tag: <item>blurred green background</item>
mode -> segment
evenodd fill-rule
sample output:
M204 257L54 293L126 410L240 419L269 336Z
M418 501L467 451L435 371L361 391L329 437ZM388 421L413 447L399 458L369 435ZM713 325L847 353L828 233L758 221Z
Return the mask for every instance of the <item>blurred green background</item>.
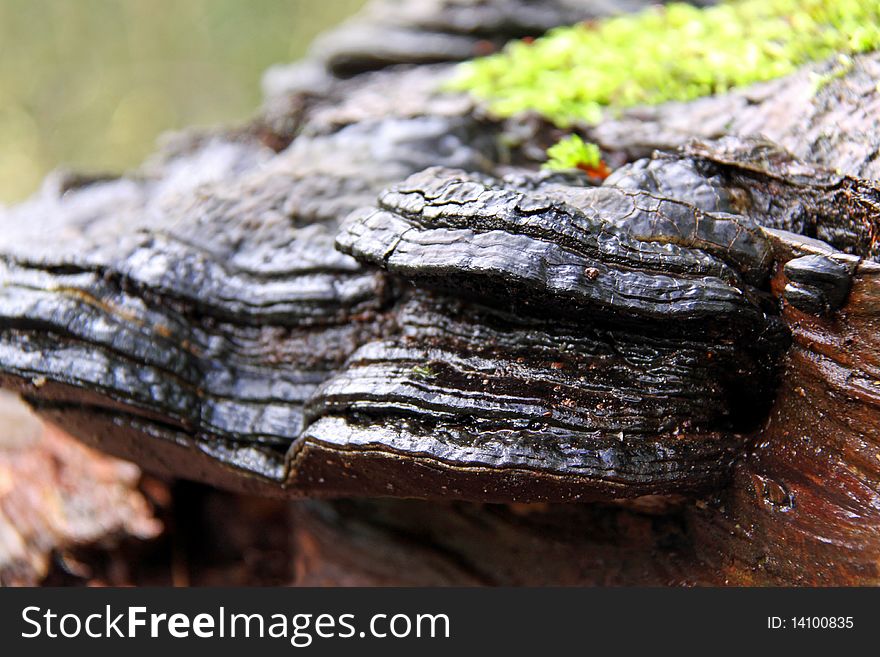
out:
M166 130L187 126L234 122L252 115L261 102L260 75L270 64L298 59L313 37L361 7L362 0L0 0L0 203L18 201L33 192L48 171L61 165L88 171L114 171L134 166L153 149L157 135Z

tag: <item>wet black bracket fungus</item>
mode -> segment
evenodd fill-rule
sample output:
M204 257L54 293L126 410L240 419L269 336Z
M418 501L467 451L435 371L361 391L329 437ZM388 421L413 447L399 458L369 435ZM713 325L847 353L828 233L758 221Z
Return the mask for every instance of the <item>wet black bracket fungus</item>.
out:
M820 255L811 255L790 260L785 264L784 272L790 281L784 289L784 298L791 304L804 311L819 315L829 314L843 306L851 286L851 271L849 267L829 257Z
M702 490L721 482L770 407L789 336L769 289L774 242L746 207L734 206L735 185L707 168L714 161L703 154L662 155L621 168L599 188L580 178L507 170L501 177L431 166L377 193L384 166L392 176L405 167L393 149L362 178L346 178L350 193L330 196L315 182L341 172L315 155L332 136L298 140L273 166L254 169L233 193L199 186L169 209L149 196L137 198L151 212L149 224L113 243L101 232L85 263L78 253L49 267L30 257L11 258L5 266L4 372L43 412L113 434L128 414L133 418L126 431L143 431L170 449L196 447L208 471L216 466L246 487L254 480L294 494L387 494L419 496L525 501L612 498ZM397 150L413 135L422 149L425 132L409 132L408 122L394 121L348 134L348 139L393 139ZM833 285L813 271L791 281L820 287L830 302L849 277L846 269ZM482 161L462 145L448 151L447 159ZM418 474L428 468L445 483L429 487ZM172 471L192 475L189 462L172 460ZM352 210L369 197L376 188L378 204ZM265 217L258 227L251 218L255 209Z
M399 316L402 335L396 342L365 345L350 358L343 372L322 386L308 406L312 415L330 415L309 428L306 441L358 443L435 458L457 468L493 466L503 482L505 468L579 481L578 492L565 498L584 499L599 494L622 496L690 490L722 479L747 434L765 415L775 382L776 363L787 342L787 332L757 286L769 278L770 244L749 216L707 212L687 202L688 188L679 189L680 199L640 189L621 171L616 177L620 186L584 187L514 175L502 180L434 167L380 194L378 206L354 212L344 224L336 242L340 249L420 287L441 291L434 296L415 295ZM485 483L484 496L503 499L490 484ZM551 493L538 493L523 499L553 498Z

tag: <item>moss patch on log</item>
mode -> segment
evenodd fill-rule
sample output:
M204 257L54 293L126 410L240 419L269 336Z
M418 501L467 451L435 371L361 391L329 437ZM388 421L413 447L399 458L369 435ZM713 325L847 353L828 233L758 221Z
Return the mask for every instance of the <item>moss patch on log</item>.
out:
M585 167L598 168L602 162L600 149L596 144L584 141L577 135L572 135L561 140L547 150L548 160L542 167L548 170L564 170Z
M880 3L876 0L741 0L701 9L681 2L648 9L638 13L554 30L540 39L512 42L501 53L463 64L452 87L468 91L487 102L492 111L503 117L529 111L537 112L561 127L599 121L605 111L641 104L655 104L672 100L689 100L789 74L806 62L823 59L836 53L851 54L873 50L880 46Z

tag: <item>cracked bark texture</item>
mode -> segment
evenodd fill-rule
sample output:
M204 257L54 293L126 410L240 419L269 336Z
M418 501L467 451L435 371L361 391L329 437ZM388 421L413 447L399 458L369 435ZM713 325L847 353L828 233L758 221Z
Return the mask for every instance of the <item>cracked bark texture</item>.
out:
M428 584L866 584L880 582L880 285L877 153L878 55L855 56L852 68L817 89L814 76L834 64L817 63L790 77L712 98L634 110L587 130L618 168L601 184L585 175L539 173L527 164L553 130L528 118L495 122L468 98L439 90L453 62L562 22L609 12L606 3L381 3L316 46L310 60L267 75L268 102L259 117L241 129L178 135L140 170L113 180L55 176L35 199L0 215L0 383L20 393L41 415L87 442L154 471L260 495L359 498L294 506L297 583Z

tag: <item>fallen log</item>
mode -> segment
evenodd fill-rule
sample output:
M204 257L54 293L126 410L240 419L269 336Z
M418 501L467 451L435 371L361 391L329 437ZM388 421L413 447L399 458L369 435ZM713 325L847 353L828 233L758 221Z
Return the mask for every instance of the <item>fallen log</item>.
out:
M273 94L263 114L243 129L181 137L142 170L113 180L56 180L39 196L0 217L0 383L20 393L41 416L90 444L154 471L253 494L284 497L374 498L368 501L312 501L295 506L297 583L397 584L867 584L880 582L880 319L879 216L875 122L877 54L859 55L851 69L806 94L806 80L829 64L813 64L787 78L707 99L632 111L588 129L617 168L604 182L586 173L540 174L528 163L552 127L538 123L511 142L518 119L494 120L472 99L442 90L452 61L468 55L436 48L413 59L387 48L380 59L359 59L346 42L272 82ZM417 18L405 29L447 34Z

